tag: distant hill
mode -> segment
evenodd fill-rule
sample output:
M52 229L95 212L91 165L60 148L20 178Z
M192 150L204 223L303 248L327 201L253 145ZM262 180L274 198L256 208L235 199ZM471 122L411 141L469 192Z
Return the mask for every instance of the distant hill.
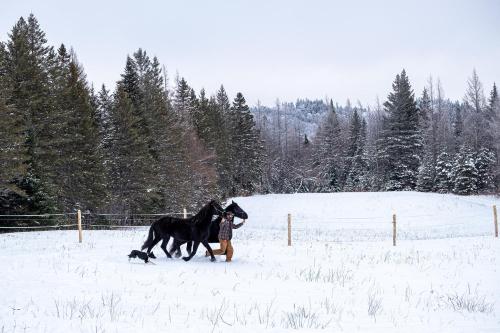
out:
M330 109L330 106L323 100L298 99L296 102L284 102L279 105L279 112L281 120L281 124L285 125L285 119L291 127L299 129L302 133L306 134L310 137L314 136L318 127ZM257 106L250 108L255 118L258 125L267 122L268 126L276 126L277 120L278 106L276 105L272 107L264 106ZM340 117L345 117L350 114L353 109L349 103L347 106L340 106L337 104L334 106L337 113Z

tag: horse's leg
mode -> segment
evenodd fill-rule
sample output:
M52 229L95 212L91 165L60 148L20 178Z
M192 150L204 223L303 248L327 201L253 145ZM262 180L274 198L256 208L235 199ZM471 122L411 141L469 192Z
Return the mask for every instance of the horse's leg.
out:
M156 236L158 237L154 238L150 246L148 247L147 251L148 257L152 249L162 238L160 236Z
M211 261L214 262L216 261L216 258L215 257L212 249L208 242L209 241L203 241L202 243L208 251L209 252L211 257Z
M167 239L163 239L161 246L162 249L167 256L168 258L172 258L169 252L168 250L167 252L168 237Z
M192 251L188 257L183 257L183 260L188 261L195 255L198 247L200 243L199 241L194 241L193 251Z
M175 240L171 245L170 249L168 251L170 254L171 255L175 252L176 248Z
M172 255L175 251L175 257L178 258L181 256L177 254L180 253L181 253L180 248L180 247L184 242L179 241L175 239L174 240L170 249L169 252Z
M167 247L168 242L170 238L170 236L168 235L166 235L161 245L162 250L163 250L169 259L172 259L172 257L169 252L168 252L166 247Z
M172 255L175 251L175 257L178 258L182 256L182 253L180 249L180 245L183 243L176 241L175 240L171 247L169 251L169 253Z
M167 241L164 239L163 238L161 245L160 244L161 249L165 252L164 247ZM167 254L166 252L165 254Z
M190 241L188 243L187 241L186 249L188 253L188 255L190 255L192 251L192 243L194 242Z

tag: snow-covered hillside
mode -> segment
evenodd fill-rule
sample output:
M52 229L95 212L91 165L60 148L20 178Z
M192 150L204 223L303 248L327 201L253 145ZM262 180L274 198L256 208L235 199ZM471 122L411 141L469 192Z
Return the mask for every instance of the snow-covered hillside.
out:
M500 205L500 201L492 196L462 197L447 195L402 192L396 193L362 193L267 195L234 199L250 216L244 228L235 230L233 263L227 264L221 259L213 264L199 252L189 264L179 259L167 260L159 248L155 249L158 258L153 265L134 260L129 262L126 256L130 250L139 248L146 236L147 228L111 231L84 231L84 242L79 245L76 231L32 232L0 235L1 294L0 301L0 332L140 332L144 331L223 332L291 332L297 329L354 332L496 332L500 330L499 240L493 237L492 204ZM398 246L392 247L392 213L398 216ZM288 248L286 229L288 212L292 215L293 243Z
M317 193L285 195L269 195L234 199L253 214L248 227L267 234L270 230L278 230L275 238L287 228L287 214L291 213L292 219L293 238L301 240L350 241L392 240L392 215L396 213L398 239L425 239L470 236L492 235L494 231L492 205L496 203L500 208L500 199L486 196L460 196L445 194L413 192L381 192L365 193Z
M271 124L273 128L277 126L277 117L280 117L281 126L285 127L285 126L298 130L303 134L306 134L310 137L314 136L319 125L328 112L329 108L325 102L321 100L304 100L298 100L294 103L283 103L279 105L279 112L277 106L271 107L261 106L253 107L251 111L257 123L259 128L265 127Z

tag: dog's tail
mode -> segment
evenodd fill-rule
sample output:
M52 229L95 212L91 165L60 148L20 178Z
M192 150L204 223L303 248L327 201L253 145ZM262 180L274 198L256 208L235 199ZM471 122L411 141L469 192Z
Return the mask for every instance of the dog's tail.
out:
M154 239L154 227L156 223L155 221L150 227L148 237L144 243L141 248L141 250L143 250L149 247L152 243Z

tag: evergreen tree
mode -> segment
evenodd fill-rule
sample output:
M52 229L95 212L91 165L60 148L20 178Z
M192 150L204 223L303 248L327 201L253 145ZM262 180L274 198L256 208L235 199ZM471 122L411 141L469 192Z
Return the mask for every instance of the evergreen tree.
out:
M423 129L424 133L427 132L428 128L429 128L432 115L432 106L431 104L432 102L429 95L427 88L424 87L424 89L422 93L422 96L419 103L419 123L421 128Z
M135 71L137 75L137 79L142 86L141 89L143 94L144 92L144 79L147 75L150 70L151 66L151 61L146 51L140 48L133 54L135 66ZM126 72L127 74L127 69Z
M422 140L419 128L418 119L418 111L414 97L406 72L403 69L402 73L397 75L393 85L393 91L388 96L388 100L383 104L387 113L384 124L384 135L381 150L382 157L385 161L388 180L387 179L386 190L406 190L415 189L418 176L418 169L420 165L420 157L422 146Z
M496 161L494 169L494 182L497 193L500 192L500 99L495 82L493 86L488 103L488 111L490 116L491 122L491 130L493 142L493 151L495 155Z
M368 159L365 152L366 138L366 121L359 116L356 108L355 108L352 116L350 128L350 142L348 156L348 172L346 178L346 182L344 190L349 191L363 191L367 190L369 186L368 181Z
M140 79L136 62L129 56L127 56L125 68L124 73L121 75L122 79L119 84L130 100L134 108L134 112L136 115L140 115L143 99L143 93L140 86Z
M180 78L182 79L178 80L173 103L174 105L174 109L179 118L185 127L192 125L191 113L192 115L191 104L192 106L191 97L191 89L184 78Z
M237 93L232 106L232 118L231 136L234 141L232 154L238 157L234 159L233 185L236 192L231 195L247 195L253 193L257 187L261 177L262 169L262 151L263 147L260 141L259 134L256 128L253 116L250 112L249 108L246 104L245 99L241 93Z
M200 107L199 101L193 88L191 88L189 94L189 108L188 108L190 115L190 119L193 119L194 115Z
M209 108L209 99L207 98L205 90L201 89L199 96L198 103L198 107L194 110L193 117L193 121L194 127L199 138L201 138L208 148L214 149L215 145L214 143L217 137L216 128L216 122L212 121L211 108Z
M462 145L464 140L463 137L464 126L462 114L462 109L459 105L454 108L455 110L455 115L453 121L454 146L454 151L457 153Z
M362 124L361 123L361 119L356 108L355 107L353 112L350 124L349 134L349 145L347 153L347 157L350 158L354 157L357 152L362 144L361 131Z
M227 94L223 85L222 84L220 88L217 92L216 96L216 100L217 104L223 115L227 115L230 111L231 107Z
M478 171L475 165L475 160L473 151L465 145L463 145L458 153L456 154L453 169L453 182L454 184L453 188L453 192L457 194L464 195L476 194L478 190L478 182L479 176Z
M27 201L30 211L36 213L43 213L55 210L56 206L54 180L57 176L52 169L53 162L57 155L57 151L53 145L53 141L58 135L58 124L54 119L51 88L51 82L49 78L50 68L55 58L55 53L52 48L46 45L47 41L35 17L31 14L26 22L22 16L12 29L6 44L2 71L9 82L10 88L6 103L12 106L21 114L26 131L25 148L27 152L26 171L19 185L27 195Z
M151 204L150 197L150 193L155 190L153 182L151 179L152 175L150 168L152 162L146 140L140 134L138 125L140 121L134 111L134 105L121 85L118 85L114 98L113 107L111 111L111 124L112 132L110 136L110 146L112 152L110 164L110 173L108 177L111 183L111 199L114 204L114 209L124 212L134 213L147 211Z
M477 155L475 161L475 166L477 170L478 176L477 186L477 190L482 193L486 193L491 192L495 188L494 179L494 170L496 162L495 155L490 149L482 148Z
M495 117L496 115L496 110L500 105L500 99L496 85L495 81L492 88L492 90L490 93L490 97L488 101L488 106L491 117Z
M492 88L488 102L488 118L493 122L492 133L497 134L494 138L496 142L497 137L498 139L498 131L497 131L500 120L500 97L497 90L496 83L494 83Z
M208 149L215 150L216 144L219 136L220 124L222 119L215 104L215 99L212 97L212 101L207 97L204 89L201 89L196 108L193 113L193 121L194 127L199 138L204 142Z
M99 135L101 143L100 144L104 149L109 148L109 134L112 130L111 125L111 112L113 106L113 102L112 97L109 91L103 83L100 90L97 95L97 108L99 128Z
M427 89L428 88L424 88L419 104L419 124L422 135L422 141L423 145L421 166L420 164L416 190L424 192L429 192L433 190L435 185L437 155L436 138L433 129L433 125L432 102Z
M436 179L436 170L433 161L433 157L430 152L426 152L426 153L423 157L422 162L420 166L417 184L417 190L423 192L430 192L434 190Z
M19 183L22 178L26 176L26 167L24 163L27 155L25 144L25 124L21 113L13 106L7 104L8 88L6 78L2 73L0 76L0 133L3 133L0 137L0 150L1 154L0 163L0 196L10 197L9 192L13 192L20 196L24 196L24 192L19 187ZM0 68L2 68L2 51L0 46Z
M450 156L446 152L442 152L437 158L436 171L435 185L434 187L437 192L442 193L446 193L450 192L453 188L453 164Z
M218 121L216 125L218 137L216 141L217 165L217 172L219 176L219 187L223 192L224 197L230 196L238 191L234 183L235 174L234 165L235 167L233 153L235 152L233 135L234 118L231 112L231 108L227 94L222 84L220 88L217 92L215 100L215 104Z
M341 177L344 155L344 151L341 139L341 126L335 109L331 100L330 103L330 110L325 120L320 126L315 142L315 150L313 158L317 176L317 186L315 190L321 192L333 192L340 191L341 187Z
M54 163L54 168L60 176L56 179L58 200L67 209L73 209L77 207L84 209L97 209L105 196L103 157L99 141L99 129L95 117L96 111L91 102L91 94L82 68L73 57L68 66L67 73L65 77L65 86L61 94L62 105L55 106L64 117L59 124L64 126L67 131L60 136L61 140L58 144L60 155Z

